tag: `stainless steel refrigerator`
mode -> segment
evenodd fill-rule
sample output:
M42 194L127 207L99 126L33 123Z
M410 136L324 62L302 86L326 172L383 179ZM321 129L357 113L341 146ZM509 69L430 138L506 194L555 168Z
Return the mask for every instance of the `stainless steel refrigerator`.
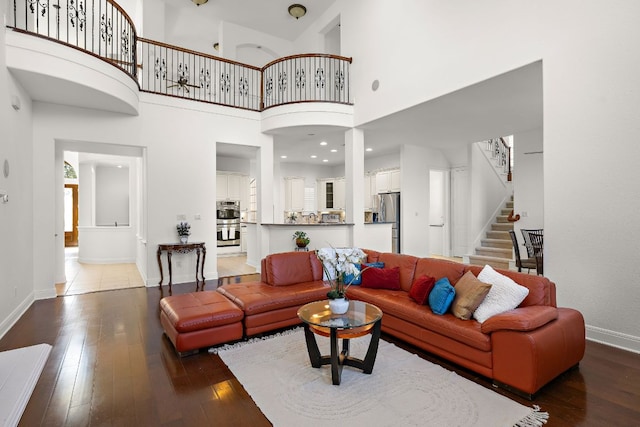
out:
M378 222L392 222L392 253L400 253L401 245L400 237L401 225L400 198L400 192L394 192L392 193L382 193L378 194L378 202L377 206L378 210Z

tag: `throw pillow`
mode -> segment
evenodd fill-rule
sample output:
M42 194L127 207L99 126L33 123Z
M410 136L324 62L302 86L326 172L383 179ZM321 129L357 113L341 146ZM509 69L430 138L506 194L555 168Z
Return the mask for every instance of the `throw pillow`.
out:
M400 290L400 270L398 266L393 268L371 268L363 271L362 276L362 281L361 286L364 288L383 289L394 290Z
M446 313L450 306L455 296L455 290L446 277L445 277L438 280L435 284L433 289L430 293L428 298L430 307L434 314L442 315Z
M343 274L343 281L345 285L360 285L362 280L362 274L354 275L356 274ZM380 268L384 268L384 262L375 262L373 263L365 263L364 265L365 267ZM358 270L362 270L362 264L354 264Z
M510 278L497 272L491 266L486 265L477 277L482 282L493 285L492 286L485 298L473 313L473 317L481 323L493 316L516 308L527 296L529 292L528 288L518 284Z
M476 278L471 271L467 271L455 285L456 294L452 304L451 310L454 316L463 320L469 320L472 314L484 299L491 288L490 284L484 283Z
M415 279L410 289L409 296L416 301L419 305L424 305L428 300L429 295L433 288L435 284L435 278L425 275L423 275Z

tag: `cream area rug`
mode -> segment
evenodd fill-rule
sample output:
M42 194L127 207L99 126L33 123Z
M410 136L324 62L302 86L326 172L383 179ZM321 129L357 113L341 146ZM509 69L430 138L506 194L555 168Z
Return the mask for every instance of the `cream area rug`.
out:
M13 426L17 425L28 402L50 353L52 347L48 344L40 344L32 346L0 352L0 421L2 426Z
M540 426L547 422L548 414L540 411L538 407L529 408L461 377L381 339L373 373L368 375L354 368L344 366L340 386L332 386L330 366L311 367L307 351L303 330L299 328L280 335L209 350L213 353L217 352L268 419L276 426L332 426L337 425L366 426L492 426ZM369 344L369 336L351 340L350 356L363 359ZM329 354L329 338L315 336L322 354Z

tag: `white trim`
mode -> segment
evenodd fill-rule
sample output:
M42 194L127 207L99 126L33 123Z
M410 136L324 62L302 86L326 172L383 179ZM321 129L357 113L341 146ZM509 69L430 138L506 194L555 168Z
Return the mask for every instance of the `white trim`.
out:
M587 339L591 341L640 354L640 337L622 333L593 326L587 325L586 327Z

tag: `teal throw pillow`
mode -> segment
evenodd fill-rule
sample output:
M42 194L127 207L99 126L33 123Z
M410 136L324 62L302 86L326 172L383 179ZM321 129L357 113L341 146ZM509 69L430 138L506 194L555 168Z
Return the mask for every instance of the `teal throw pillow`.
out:
M445 276L437 281L429 295L429 305L434 314L443 315L448 311L455 297L455 290L449 281Z
M345 285L360 285L362 281L362 275L358 274L354 279L355 274L343 274L343 281ZM372 263L364 263L365 267L380 268L384 268L384 262L376 262ZM360 271L362 268L362 264L355 264L356 268Z

